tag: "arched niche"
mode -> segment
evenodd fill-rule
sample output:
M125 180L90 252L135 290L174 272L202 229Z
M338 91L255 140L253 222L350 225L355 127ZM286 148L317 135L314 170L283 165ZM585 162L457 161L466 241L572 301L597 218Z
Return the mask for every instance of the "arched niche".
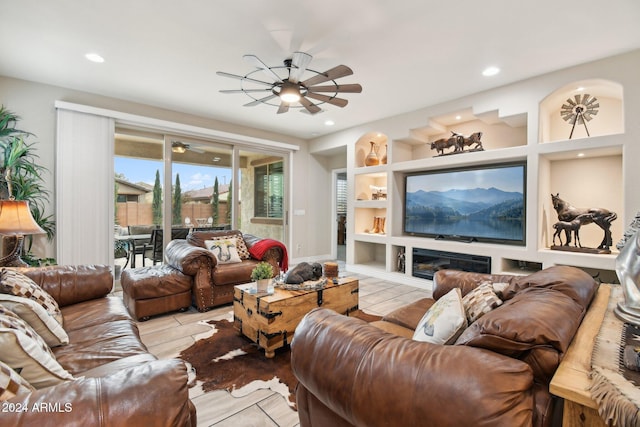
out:
M365 159L371 150L371 141L378 147L378 155L380 159L387 154L388 137L384 134L379 132L368 132L361 136L357 141L355 145L355 167L365 167Z
M624 116L623 87L618 83L602 79L589 79L570 83L556 90L541 101L539 120L540 125L539 132L539 142L542 143L624 133ZM564 120L562 112L569 110L562 105L569 106L575 112L571 102L576 103L584 100L584 94L590 95L586 102L597 109L597 114L593 115L591 120L585 120L586 126L579 121L574 126L571 120ZM593 97L597 99L589 103Z

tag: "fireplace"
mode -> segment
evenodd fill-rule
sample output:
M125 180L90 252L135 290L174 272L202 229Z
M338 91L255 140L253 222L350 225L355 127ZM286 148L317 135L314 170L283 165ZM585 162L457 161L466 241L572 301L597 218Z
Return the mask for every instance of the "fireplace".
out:
M486 256L482 256L440 251L426 249L414 248L413 252L412 275L419 278L432 279L436 271L444 269L449 269L474 272L483 273L491 273L491 258Z

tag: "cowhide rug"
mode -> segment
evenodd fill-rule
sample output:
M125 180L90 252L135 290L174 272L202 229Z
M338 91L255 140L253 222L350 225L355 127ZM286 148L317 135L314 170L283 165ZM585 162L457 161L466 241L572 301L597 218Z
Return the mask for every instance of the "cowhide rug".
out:
M269 389L282 395L293 409L296 409L294 392L298 382L291 369L290 358L290 351L289 346L276 350L275 357L269 359L265 357L264 351L247 338L239 335L234 328L232 321L226 319L201 322L212 326L213 330L211 336L198 340L192 346L180 352L180 358L189 363L195 372L195 379L190 382L190 388L200 384L204 392L223 389L229 391L233 397L241 397L259 389ZM360 310L350 315L371 322L381 317L368 314Z

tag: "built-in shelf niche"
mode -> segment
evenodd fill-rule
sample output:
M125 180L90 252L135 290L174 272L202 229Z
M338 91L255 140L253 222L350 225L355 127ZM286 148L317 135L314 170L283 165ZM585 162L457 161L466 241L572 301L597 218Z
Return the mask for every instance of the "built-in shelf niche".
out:
M383 270L386 268L386 248L385 244L375 243L371 242L355 241L354 244L354 264L361 264L366 266L379 268Z
M369 201L374 202L384 202L386 200L387 174L386 172L377 172L375 173L367 173L355 175L355 181L354 190L355 200L359 202Z
M377 154L380 161L379 165L385 164L383 157L388 155L388 139L385 134L378 132L368 132L359 138L355 145L355 168L366 167L365 160L371 149L371 143L372 141L377 148ZM367 166L371 168L376 166Z
M503 258L502 260L501 271L505 273L512 274L527 275L543 269L543 264L540 262L523 260L517 259Z
M548 248L553 244L554 224L558 221L557 214L552 205L551 194L559 194L560 198L579 208L603 208L617 213L619 217L612 222L610 231L615 238L611 249L615 250L616 237L623 234L625 225L622 220L623 204L623 188L622 147L596 148L589 150L579 150L540 155L539 187L542 213L540 231L541 240L539 248ZM595 224L588 224L581 227L579 231L580 241L583 247L597 248L605 235L603 230Z
M558 89L546 97L540 104L540 116L539 141L543 143L607 135L624 133L623 89L621 85L615 82L601 79L592 79L572 82ZM571 107L571 103L577 103L583 100L585 93L597 99L597 114L593 115L591 120L585 120L586 126L578 121L574 127L571 121L565 121L561 113L563 104Z
M453 133L468 136L477 132L482 132L481 141L483 150L493 150L503 148L518 147L527 145L527 114L519 114L506 117L500 116L500 112L496 110L483 113L474 113L471 108L448 114L429 118L424 126L411 129L408 137L393 141L391 148L393 155L394 163L409 161L440 156L440 152L431 148L431 143L440 139L449 139ZM443 150L445 155L465 155L469 153L460 153L454 154L454 147ZM476 148L475 145L464 149Z
M406 265L407 260L406 247L402 246L392 245L392 257L391 263L392 261L391 271L406 274L407 272L407 263ZM410 272L410 268L408 271Z
M384 233L380 232L374 233L374 226L380 226L375 222L375 218L384 218L385 222L384 226L386 229L386 209L376 208L356 208L355 213L355 234L363 234L371 236L381 236L386 235L386 230Z

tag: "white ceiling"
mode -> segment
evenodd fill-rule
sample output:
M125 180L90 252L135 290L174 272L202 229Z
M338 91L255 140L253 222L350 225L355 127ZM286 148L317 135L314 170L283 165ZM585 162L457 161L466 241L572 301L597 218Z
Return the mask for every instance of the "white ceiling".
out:
M503 0L347 0L236 0L230 1L176 0L0 0L0 75L46 83L249 126L305 139L427 106L577 64L640 48L640 0L583 0L579 2L552 0L525 1ZM221 94L218 90L239 88L239 81L215 75L216 70L243 75L253 70L241 56L254 53L269 66L278 66L296 50L312 54L311 70L324 71L342 63L354 69L354 75L340 79L337 83L360 83L364 88L361 94L345 94L350 103L344 109L324 104L325 111L313 116L294 110L277 116L274 106L242 107L252 99L243 94ZM499 66L503 71L495 77L483 77L480 72L489 65ZM97 52L107 60L102 64L91 63L83 57L89 52ZM333 128L323 125L327 118L335 121Z

